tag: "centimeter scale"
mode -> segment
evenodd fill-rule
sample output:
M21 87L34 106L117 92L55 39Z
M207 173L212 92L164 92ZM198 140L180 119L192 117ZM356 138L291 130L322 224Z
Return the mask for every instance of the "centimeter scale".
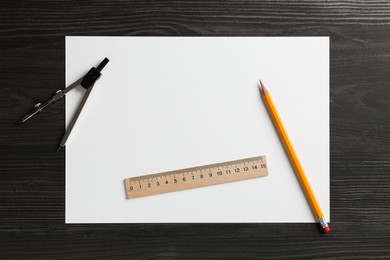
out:
M135 198L169 192L195 188L218 184L267 176L268 174L268 169L265 155L251 158L208 165L172 171L129 178L124 180L127 199Z

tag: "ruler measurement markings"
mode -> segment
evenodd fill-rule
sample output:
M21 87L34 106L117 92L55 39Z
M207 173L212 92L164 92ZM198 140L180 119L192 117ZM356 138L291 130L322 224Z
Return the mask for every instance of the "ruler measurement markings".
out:
M157 194L175 191L207 186L252 178L265 176L268 174L266 164L263 159L264 155L260 157L257 157L234 161L196 167L148 175L134 177L125 179L125 184L127 199ZM132 181L138 181L140 184L140 180L149 182L145 185L134 186ZM158 179L158 178L165 177L165 182L160 184ZM253 167L248 167L247 163L252 163ZM229 168L235 169L232 173ZM261 164L257 163L261 160ZM180 178L176 176L183 176Z

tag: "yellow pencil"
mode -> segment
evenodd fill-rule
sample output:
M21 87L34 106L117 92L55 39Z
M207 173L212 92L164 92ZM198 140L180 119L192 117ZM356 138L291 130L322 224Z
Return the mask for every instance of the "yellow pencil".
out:
M278 133L281 142L297 177L299 181L312 210L314 215L318 218L320 224L324 232L329 232L330 228L324 216L317 200L299 160L285 129L275 107L275 106L268 91L265 87L263 83L259 79L261 96L266 107L270 117Z

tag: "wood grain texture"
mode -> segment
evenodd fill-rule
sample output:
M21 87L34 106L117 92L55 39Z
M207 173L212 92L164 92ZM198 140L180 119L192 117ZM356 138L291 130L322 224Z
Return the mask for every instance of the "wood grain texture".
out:
M297 258L301 259L334 258L390 258L390 72L390 2L385 0L311 1L160 1L77 1L73 0L61 1L36 0L32 1L7 1L0 1L0 249L0 259L42 258L46 259L83 258L174 259L214 259ZM105 225L65 225L65 152L54 153L64 132L64 101L59 102L24 125L15 124L34 104L47 98L58 89L64 87L65 71L65 35L247 36L331 36L330 70L331 191L331 233L323 236L316 224L147 224Z

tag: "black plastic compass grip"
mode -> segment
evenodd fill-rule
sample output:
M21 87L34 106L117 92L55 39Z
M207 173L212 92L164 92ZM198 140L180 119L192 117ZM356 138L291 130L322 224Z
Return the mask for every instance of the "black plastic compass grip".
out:
M93 86L98 79L99 79L101 75L101 71L109 61L109 59L105 58L98 66L97 68L93 67L90 69L88 73L84 76L82 81L80 85L84 88L87 89Z

